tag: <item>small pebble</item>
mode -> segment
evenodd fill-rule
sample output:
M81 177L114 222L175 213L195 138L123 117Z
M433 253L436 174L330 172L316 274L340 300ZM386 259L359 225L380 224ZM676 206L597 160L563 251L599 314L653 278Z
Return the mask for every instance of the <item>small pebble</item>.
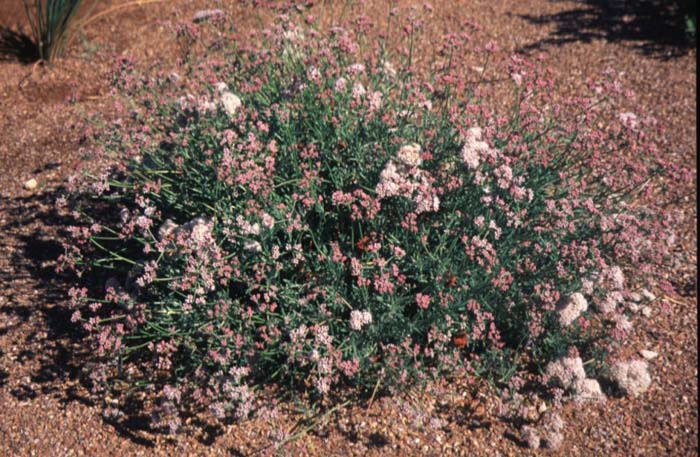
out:
M644 306L641 310L642 314L646 317L651 317L652 313L652 309L648 306Z
M657 357L658 355L658 353L653 351L645 350L640 350L639 352L642 357L648 360L651 360Z
M28 190L33 190L37 187L38 183L36 180L37 179L32 178L24 183L24 188Z

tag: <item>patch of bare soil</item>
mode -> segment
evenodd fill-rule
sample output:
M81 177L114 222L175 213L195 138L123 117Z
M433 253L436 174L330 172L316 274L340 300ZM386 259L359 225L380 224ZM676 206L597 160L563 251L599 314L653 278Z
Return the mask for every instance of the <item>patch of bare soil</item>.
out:
M304 421L304 413L290 411L275 417L261 417L222 428L196 426L191 433L170 437L150 431L147 418L135 415L127 420L106 420L80 379L89 366L80 334L70 323L66 304L67 281L53 273L53 261L60 252L59 238L66 224L53 209L57 192L82 159L85 114L100 113L107 118L113 114L108 77L118 56L128 55L138 66L176 68L182 50L167 22L190 18L198 9L221 8L229 12L240 29L259 27L269 16L233 1L199 1L167 2L119 9L90 24L69 49L67 57L50 66L0 61L0 353L0 455L247 455L271 452L266 446L292 430L299 438L283 447L284 453L303 455L527 455L511 425L497 419L494 400L486 389L454 384L436 385L424 393L375 400L371 405L352 406ZM672 161L696 164L696 50L689 50L666 24L674 18L656 2L647 0L642 7L616 10L595 1L477 0L434 4L434 16L421 40L426 45L446 31L460 31L464 21L480 24L484 36L500 44L494 67L505 65L512 52L541 53L558 73L561 92L579 89L586 77L612 67L638 95L642 105L669 128L661 141ZM697 339L696 192L694 183L678 183L687 187L685 199L676 204L686 222L678 227L674 269L666 273L678 292L637 328L629 350L649 349L660 353L652 364L653 387L639 398L611 398L604 406L565 407L565 443L550 455L574 456L689 455L698 453ZM22 0L4 0L0 5L0 26L23 27ZM343 14L342 2L321 2L310 10L324 25ZM368 15L381 21L388 16L388 6L379 0L365 2ZM103 1L94 12L101 12L128 1ZM27 191L22 184L33 177L39 187ZM428 60L432 57L419 45L419 59Z

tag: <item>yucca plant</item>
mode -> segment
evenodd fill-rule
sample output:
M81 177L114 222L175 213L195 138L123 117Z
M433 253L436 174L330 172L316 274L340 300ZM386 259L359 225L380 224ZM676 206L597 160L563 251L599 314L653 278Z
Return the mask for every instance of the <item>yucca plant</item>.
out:
M79 11L86 2L82 0L24 0L25 9L35 44L38 51L39 58L46 61L51 61L55 58L61 56L71 35L75 30L75 25ZM92 4L96 4L96 0Z

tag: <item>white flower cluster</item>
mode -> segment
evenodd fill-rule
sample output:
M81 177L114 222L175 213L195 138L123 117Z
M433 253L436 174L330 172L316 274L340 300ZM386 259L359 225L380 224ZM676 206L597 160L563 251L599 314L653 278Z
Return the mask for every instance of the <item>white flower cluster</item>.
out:
M486 142L482 140L482 129L479 127L472 127L467 132L464 145L461 152L463 163L469 168L473 170L477 169L483 157L490 155L494 153Z
M635 397L646 391L651 383L651 378L648 369L648 363L642 360L633 360L624 362L626 361L616 363L611 369L612 378L617 384L621 391L627 395Z
M588 303L584 296L580 293L574 293L559 307L558 311L560 324L565 327L570 325L584 312L588 309Z
M350 315L350 326L353 330L357 331L361 330L363 326L367 325L372 323L372 315L370 311L364 310L363 311L357 310L353 310Z
M238 110L242 105L240 98L231 92L226 84L220 81L217 86L217 90L219 93L220 98L219 100L220 104L229 117L233 117Z
M550 362L546 368L546 375L549 379L554 381L564 388L573 390L574 394L574 400L579 403L588 401L601 402L605 400L605 396L603 393L597 380L585 377L586 375L581 357L565 357L556 361Z
M416 213L435 212L439 210L440 201L431 185L428 173L418 168L422 164L421 147L417 144L409 144L401 147L396 156L396 162L392 160L388 161L380 175L380 181L375 189L380 199L395 196L410 196L416 204Z

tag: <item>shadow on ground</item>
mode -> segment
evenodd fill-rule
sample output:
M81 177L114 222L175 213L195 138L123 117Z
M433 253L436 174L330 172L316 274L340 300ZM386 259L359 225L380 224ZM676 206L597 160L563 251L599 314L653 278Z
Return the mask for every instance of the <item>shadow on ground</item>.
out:
M38 61L40 58L39 50L31 37L23 33L5 26L0 26L0 61L5 60L15 60L24 63L30 63Z
M81 366L76 360L77 355L86 353L86 348L80 346L82 335L70 321L70 312L66 303L68 277L54 273L54 261L63 251L61 244L57 239L68 221L54 210L54 195L42 193L31 197L18 197L5 199L0 206L3 216L3 222L0 226L3 235L0 239L0 245L10 252L9 260L10 266L0 271L0 284L4 285L4 299L0 305L0 312L8 317L10 324L3 329L4 333L15 331L12 335L21 339L16 344L23 349L18 354L16 363L32 362L32 368L39 364L39 369L33 369L30 378L32 382L40 385L42 394L57 394L62 401L71 401L77 399L71 387L62 388L64 381L78 381ZM16 396L36 397L37 393L25 386L17 389ZM69 382L66 386L76 384Z
M697 44L686 35L684 13L674 0L581 0L575 7L558 13L546 15L522 14L517 16L533 24L543 26L554 25L554 29L549 36L521 47L519 51L525 53L542 50L551 46L561 46L574 42L590 43L595 40L604 40L610 42L617 42L635 49L644 55L665 60L686 54L688 50ZM550 0L558 4L564 0Z

